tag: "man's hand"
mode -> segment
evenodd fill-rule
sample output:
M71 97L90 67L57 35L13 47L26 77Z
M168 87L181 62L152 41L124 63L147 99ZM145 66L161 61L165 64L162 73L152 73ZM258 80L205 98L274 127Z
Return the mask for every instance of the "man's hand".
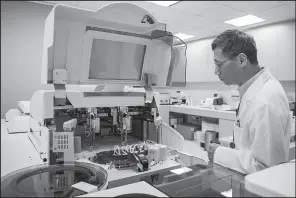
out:
M213 162L214 158L214 155L215 151L220 145L215 143L211 143L208 148L207 153L208 151L208 157L211 162Z

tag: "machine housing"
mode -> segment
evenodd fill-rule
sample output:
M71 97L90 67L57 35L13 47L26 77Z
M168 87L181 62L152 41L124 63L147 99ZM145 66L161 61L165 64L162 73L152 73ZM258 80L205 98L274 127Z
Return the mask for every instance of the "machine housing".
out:
M46 19L45 26L41 79L43 84L53 84L55 90L39 90L35 92L30 101L30 130L28 134L31 141L45 163L52 164L71 162L75 161L74 150L74 136L81 136L81 152L92 151L100 146L98 138L102 140L103 122L111 127L112 135L121 135L122 144L127 144L127 133L142 141L153 138L157 142L158 130L164 128L162 132L174 130L167 125L156 121L159 116L159 94L153 91L153 87L162 87L170 85L173 71L177 64L184 64L184 49L179 46L174 48L174 36L166 30L166 25L157 21L157 19L146 10L135 5L127 3L114 3L100 8L97 12L59 5L55 6ZM135 86L142 87L145 91L127 91L127 87ZM82 144L90 145L87 149Z

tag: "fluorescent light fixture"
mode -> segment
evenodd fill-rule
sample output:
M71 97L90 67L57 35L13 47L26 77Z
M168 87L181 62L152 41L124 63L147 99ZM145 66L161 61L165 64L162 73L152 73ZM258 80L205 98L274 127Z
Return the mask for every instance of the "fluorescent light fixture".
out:
M253 24L259 23L265 21L264 19L257 17L253 15L247 15L242 17L241 17L226 21L224 23L230 24L235 26L240 27Z
M145 1L148 2L153 3L163 6L168 7L180 1Z
M176 36L183 40L189 39L194 37L196 37L192 35L188 35L181 33L179 33L173 36Z

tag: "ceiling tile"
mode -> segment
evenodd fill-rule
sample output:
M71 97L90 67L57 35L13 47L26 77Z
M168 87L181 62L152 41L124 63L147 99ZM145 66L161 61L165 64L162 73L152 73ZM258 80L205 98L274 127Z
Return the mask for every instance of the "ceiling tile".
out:
M278 1L216 1L217 3L225 5L230 7L244 12L248 14L252 14L252 12L256 11L260 11L276 7L282 5L282 3Z
M201 29L193 29L187 32L188 34L196 36L193 38L187 41L186 39L186 42L195 40L208 38L212 38L218 35L226 30L231 29L242 29L229 24L226 24L221 22L221 23L216 26L209 26L205 28Z
M217 33L215 33L208 31L203 30L199 31L200 30L194 30L193 32L193 29L190 33L190 35L194 35L195 37L191 39L186 40L186 42L189 42L202 39L208 38L212 38L217 35L215 34Z
M168 31L174 32L172 34L181 33L179 32L196 36L195 38L187 40L186 41L213 37L227 29L241 29L243 30L273 23L286 20L293 19L295 20L295 1L183 1L169 7L164 7L156 4L143 1L125 1L139 6L145 9L155 16L159 22L167 23ZM75 6L96 11L101 7L108 4L116 2L124 2L122 1L47 1L55 4L59 3L60 4ZM225 21L234 18L246 15L247 14L253 14L266 20L265 22L242 27L236 27L232 25L223 23Z
M260 12L256 14L257 16L266 20L274 22L282 21L291 19L295 19L295 6L291 6L290 4L285 4L281 6L280 6L270 9Z
M218 26L221 22L216 21L214 20L208 19L204 17L198 16L194 16L189 15L191 16L186 16L178 17L178 19L171 18L168 22L170 24L180 24L180 26L187 26L189 27L185 29L188 29L203 28L203 29L210 26Z
M168 8L163 6L158 5L153 3L142 1L131 1L131 3L139 6L145 9L151 13L152 14L156 13L156 12L160 13L158 12L168 12L165 10L168 10Z
M278 1L281 2L283 4L294 4L295 6L295 1Z
M173 34L180 33L189 34L186 32L188 32L193 29L193 28L187 25L182 24L178 23L166 23L167 25L167 30L173 33Z
M186 12L194 14L201 14L205 12L214 10L220 7L221 5L217 3L210 1L182 1L177 4L172 5L170 8L173 8L186 11Z
M221 4L211 1L183 1L170 7L171 8L173 8L185 11L192 14L199 15L206 17L213 20L221 21L225 21L234 18L246 15L246 13L237 10Z
M156 17L156 19L162 22L166 22L171 20L173 18L178 18L166 7L165 7L152 3L141 1L133 1L130 3L132 3L139 6L143 8L149 12L154 16ZM178 17L178 12L177 15Z
M278 21L276 21L272 20L274 21L266 20L268 21L263 21L265 22L250 25L241 27L239 29L246 31L247 30L262 26L264 26L275 23L276 22Z
M153 14L159 21L170 24L172 26L180 25L180 29L184 29L185 25L186 26L186 30L195 28L199 28L207 26L210 24L214 24L218 23L218 21L207 18L200 16L194 15L183 10L169 7L165 7L157 5L157 4L142 2L136 1L131 2L142 7Z
M246 15L246 13L239 11L236 10L227 6L221 6L221 7L217 9L214 11L204 13L203 16L222 22L233 19L234 18L241 17Z

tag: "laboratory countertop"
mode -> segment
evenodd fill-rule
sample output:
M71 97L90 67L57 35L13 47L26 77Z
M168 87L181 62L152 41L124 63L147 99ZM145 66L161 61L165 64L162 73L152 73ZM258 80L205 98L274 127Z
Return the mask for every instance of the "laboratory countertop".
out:
M200 107L202 106L197 106L179 105L166 105L169 107L169 111L172 112L186 114L195 115L204 117L208 117L222 119L231 120L235 120L236 118L236 116L235 111L216 110L205 108Z
M132 170L120 171L116 169L108 170L108 180L111 189L115 187L121 186L132 183L141 181L145 181L170 197L189 196L222 196L221 193L229 193L231 189L232 196L241 197L253 195L245 187L245 175L240 173L216 164L206 166L200 163L196 160L197 164L190 166L184 166L180 169L181 165L173 160L168 160L162 164L156 165L149 171L139 174ZM13 171L29 166L43 163L35 150L35 148L29 140L23 141L28 137L26 133L13 134L8 134L7 130L5 126L5 121L1 120L1 177ZM280 169L278 172L283 175L291 174L291 172L287 171L287 166L295 166L295 162L294 164L278 166L264 170L249 176L259 182L258 183L263 182L267 176L265 175L273 176L274 172L271 169ZM283 178L282 184L289 185L292 183L285 184L292 181L287 181ZM278 188L277 181L272 184ZM255 174L258 174L257 178L261 178L261 180L257 180ZM295 187L290 187L294 189L294 195L295 193ZM271 170L273 174L269 174ZM262 178L261 174L265 174ZM24 151L26 155L22 154Z
M41 164L42 162L33 145L30 141L27 133L23 133L9 134L7 130L7 128L5 124L5 120L1 119L1 177L9 173L25 167ZM26 154L23 153L25 152Z
M278 165L246 176L245 181L245 188L255 193L260 196L267 197L295 197L295 159L290 162Z
M145 181L158 189L171 196L176 196L177 191L173 184L180 182L184 185L177 185L178 187L194 185L201 185L200 181L203 182L223 177L229 178L229 174L233 174L232 178L236 178L240 183L244 177L225 168L214 165L216 168L207 168L204 166L189 166L193 171L190 173L179 175L172 172L172 171L181 167L179 163L169 159L161 164L154 165L148 172L137 173L133 170L125 170L125 171L114 169L108 170L108 187L112 188L140 181ZM26 133L9 134L5 126L5 122L1 121L1 177L9 173L25 167L32 166L43 163L35 150ZM210 176L210 178L205 178L205 174ZM223 191L229 190L226 186ZM201 180L197 182L194 182L196 178L198 180ZM179 190L188 191L184 188ZM229 182L226 182L229 187ZM21 152L27 153L25 155ZM170 183L169 186L165 184Z

